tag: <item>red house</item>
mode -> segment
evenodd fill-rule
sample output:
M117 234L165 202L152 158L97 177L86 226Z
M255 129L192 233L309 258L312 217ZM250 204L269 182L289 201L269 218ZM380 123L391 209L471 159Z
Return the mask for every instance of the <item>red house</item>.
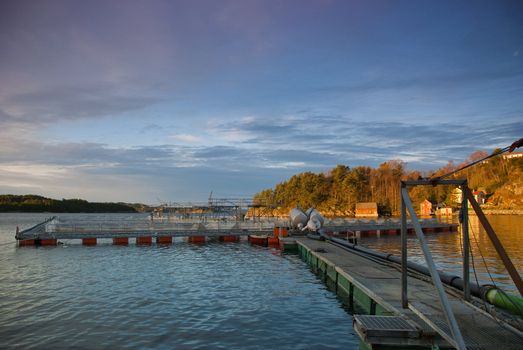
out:
M420 203L420 215L423 216L430 216L432 213L432 203L426 199L424 201Z

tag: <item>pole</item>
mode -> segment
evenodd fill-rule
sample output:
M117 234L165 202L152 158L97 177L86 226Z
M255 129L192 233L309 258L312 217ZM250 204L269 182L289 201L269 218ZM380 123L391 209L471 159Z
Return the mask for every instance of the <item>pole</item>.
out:
M468 202L465 193L465 188L468 188L467 184L461 185L462 191L462 220L461 227L463 243L463 279L464 283L463 285L464 299L470 301L470 287L469 278L470 280L469 271L469 245L468 214Z
M466 350L466 346L446 294L443 288L443 286L424 235L422 229L412 205L406 188L402 188L402 197L411 217L411 220L421 245L422 250L424 254L426 262L436 289L448 324L452 334L452 338L446 339L451 341L456 348L460 350Z
M523 297L523 282L519 274L505 250L499 239L487 219L468 187L464 187L464 192L468 200L471 204L478 218L481 223L494 246L497 252L504 264L507 270L518 290L521 296Z
M402 307L406 310L408 307L408 294L407 271L407 228L406 207L405 202L402 195L401 198L401 266L402 276L401 283ZM402 181L400 189L400 193L406 187Z

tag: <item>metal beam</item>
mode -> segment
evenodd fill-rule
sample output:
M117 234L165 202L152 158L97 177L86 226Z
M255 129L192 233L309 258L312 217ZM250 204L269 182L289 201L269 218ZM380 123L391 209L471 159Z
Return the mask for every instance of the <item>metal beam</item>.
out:
M464 299L470 301L470 286L469 279L470 281L469 270L469 248L468 211L467 199L464 193L465 189L469 186L464 185L461 186L462 192L462 206L461 210L462 214L462 218L461 227L463 243L463 283Z
M436 288L446 319L452 334L452 339L445 334L447 333L441 334L445 339L453 344L458 350L466 350L466 346L446 294L441 281L423 232L413 207L408 194L407 188L403 187L401 191L402 198L410 214L413 225L421 245L424 256L434 284Z
M523 297L523 282L519 274L505 250L502 244L487 219L474 197L472 193L468 187L464 188L464 192L468 200L471 204L478 218L481 223L494 246L497 252L504 264L507 270L518 290L521 296Z
M402 306L404 309L408 308L408 294L407 271L407 226L406 209L405 202L401 195L401 267L402 275L401 284ZM402 191L404 187L403 186L399 189Z

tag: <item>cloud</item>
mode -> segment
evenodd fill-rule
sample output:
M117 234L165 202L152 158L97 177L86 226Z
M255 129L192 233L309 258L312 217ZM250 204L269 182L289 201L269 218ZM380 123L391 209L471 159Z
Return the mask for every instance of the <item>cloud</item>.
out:
M187 143L193 143L201 141L201 138L197 136L189 134L174 134L176 135L171 135L171 138L175 140Z
M140 129L140 133L143 134L151 133L155 133L163 131L164 129L163 127L157 124L153 123L150 123Z
M15 92L1 99L3 107L2 118L4 122L46 123L64 120L74 120L84 118L95 118L119 114L130 111L141 110L159 101L159 97L153 97L151 91L147 88L141 91L130 91L130 89L122 89L123 82L117 83L100 82L86 85L64 86L49 86L39 89L35 89L25 92Z
M217 126L217 130L225 132L231 127L237 132L250 136L242 144L245 148L265 150L259 153L253 152L253 160L257 156L268 161L304 162L304 167L316 168L341 163L352 165L370 165L375 166L388 159L402 159L425 169L438 167L449 159L461 160L477 149L491 150L497 147L502 147L520 137L523 132L523 126L518 122L494 123L478 121L473 129L469 124L441 122L437 119L420 124L397 122L372 122L352 120L344 116L317 117L313 115L309 116L282 118L274 120L267 118L258 121L232 122Z
M271 128L272 119L227 122L217 126L215 130L234 128L237 132L250 136L243 142L211 146L200 143L147 145L127 147L90 142L55 142L10 138L0 138L0 192L24 193L34 192L62 197L86 197L92 200L141 200L154 202L156 197L183 200L204 199L210 190L229 188L231 192L249 195L266 187L270 187L296 173L303 171L325 171L339 164L376 166L389 159L402 159L410 169L428 170L435 169L451 159L459 163L477 149L490 150L508 145L523 134L522 123L499 123L479 124L472 128L468 125L441 123L416 125L397 122L357 122L341 116L323 118L302 116L279 118Z

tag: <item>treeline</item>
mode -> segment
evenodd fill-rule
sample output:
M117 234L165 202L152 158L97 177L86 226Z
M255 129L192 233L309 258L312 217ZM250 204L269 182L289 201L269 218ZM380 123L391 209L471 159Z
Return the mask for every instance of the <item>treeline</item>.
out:
M356 203L361 202L377 202L380 215L397 215L400 209L399 184L400 180L411 180L441 175L457 169L468 163L484 157L488 154L477 150L463 164L455 165L451 162L434 172L406 171L403 161L394 160L388 161L375 168L364 166L351 167L344 165L339 165L327 172L323 173L304 172L293 176L288 180L276 185L274 189L266 189L254 195L253 200L255 204L267 206L267 214L284 215L292 208L297 206L303 208L315 207L326 215L335 216L353 216ZM515 177L520 177L523 172L523 158L505 159L498 156L454 175L453 178L467 178L470 189L484 191L487 196L491 195ZM436 204L455 206L453 194L454 186L418 186L410 189L410 195L416 208L425 198Z
M68 213L94 213L135 212L137 211L133 206L123 203L109 203L90 202L79 199L64 199L60 200L52 199L36 195L0 195L0 212L45 212Z

